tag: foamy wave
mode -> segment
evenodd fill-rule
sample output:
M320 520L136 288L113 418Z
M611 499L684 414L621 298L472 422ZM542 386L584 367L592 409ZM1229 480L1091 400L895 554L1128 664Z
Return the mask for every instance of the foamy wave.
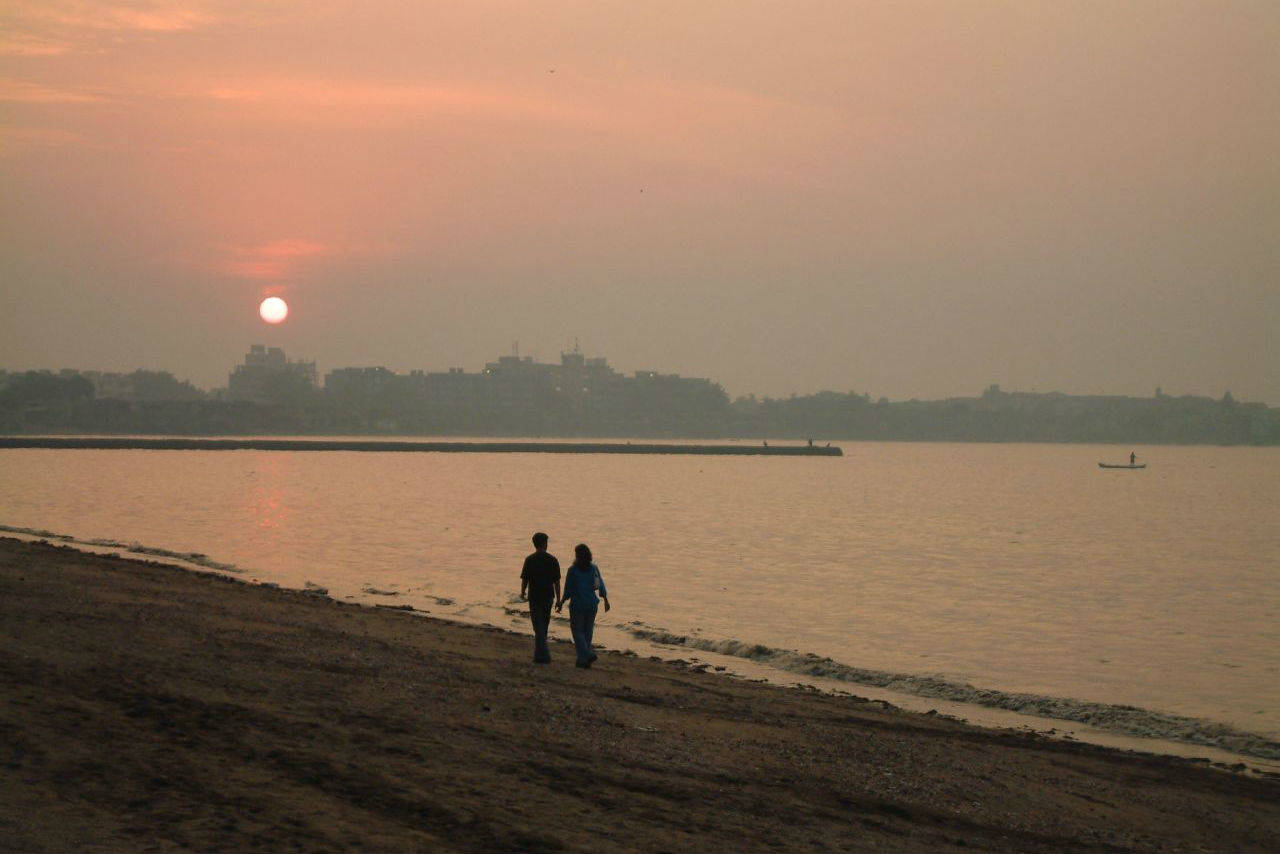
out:
M636 638L660 644L678 646L752 660L793 673L882 688L915 695L1082 723L1096 728L1138 737L1167 739L1213 747L1266 759L1280 759L1280 742L1216 722L1128 706L1085 701L1068 698L985 689L940 678L858 668L820 656L734 640L716 640L672 633L663 629L625 627Z
M203 553L178 551L132 543L126 544L108 540L89 540L87 544L122 548L132 553L157 557L178 559L193 564L221 571L235 573L244 572L234 564L221 562L212 559Z
M0 525L0 532L18 533L71 544L115 548L134 554L181 560L187 563L219 571L238 574L245 572L234 564L215 561L203 553L185 552L149 546L134 542L130 543L104 538L83 540L67 534L60 534L40 529Z
M0 531L22 534L63 541L74 541L73 537L41 529L4 525L0 525Z

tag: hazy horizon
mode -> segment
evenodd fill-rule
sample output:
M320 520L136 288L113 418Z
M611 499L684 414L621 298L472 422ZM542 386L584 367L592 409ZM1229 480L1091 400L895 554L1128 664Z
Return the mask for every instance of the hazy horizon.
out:
M1228 391L1237 401L1271 403L1241 396L1228 388L1217 394L1185 390L1177 387L1157 387L1145 393L1114 392L1104 389L1020 388L1004 386L996 383L1004 392L1051 393L1085 396L1124 396L1140 398L1152 397L1157 389L1169 397L1189 396L1219 398ZM780 399L794 395L801 396L824 392L867 394L875 399L886 398L892 401L903 401L911 399L938 400L950 398L977 398L993 383L983 383L969 390L934 398L909 397L855 388L845 389L823 388L790 391L779 394L764 394L747 389L741 391L724 387L731 399L750 396ZM370 363L343 365L327 365L318 359L285 351L291 361L316 361L320 386L325 386L325 375L330 371L345 368L366 368L383 367L401 375L420 370L430 373L444 373L457 367L469 373L479 373L485 365L446 365L395 367ZM16 368L0 364L0 371L19 372L29 370L109 371L127 374L137 370L175 372L160 365L142 365L117 370L84 365L37 366L33 365ZM226 390L232 368L243 361L243 352L240 359L229 365L220 382L203 384L188 376L175 375L176 379L190 382L203 391ZM649 369L641 366L617 365L603 353L583 352L587 358L601 356L607 359L611 368L625 375ZM716 377L698 373L694 370L675 370L670 372L686 378L707 379L723 385ZM559 362L560 352L546 356L530 354L522 350L516 355L533 358L539 362ZM514 354L509 352L493 355L484 362L496 362L499 357ZM573 350L571 343L564 351ZM250 346L263 343L255 340Z
M1156 390L1280 404L1280 54L1280 4L1261 2L1002 3L550 3L319 2L296 7L260 0L49 0L6 4L0 26L0 368L165 369L203 388L222 386L251 343L266 343L321 366L473 371L513 349L547 362L574 344L625 372L644 369L714 379L733 396L855 391L897 400L975 396L993 382L1008 390L1149 396ZM288 299L290 319L270 328L256 314L266 295Z

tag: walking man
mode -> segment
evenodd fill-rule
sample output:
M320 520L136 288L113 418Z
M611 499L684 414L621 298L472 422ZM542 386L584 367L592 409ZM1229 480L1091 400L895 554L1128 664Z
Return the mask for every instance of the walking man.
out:
M539 531L531 537L536 551L525 558L521 574L521 599L527 599L535 638L533 659L535 663L550 663L550 657L547 636L553 602L559 601L561 570L557 558L547 552L548 534Z

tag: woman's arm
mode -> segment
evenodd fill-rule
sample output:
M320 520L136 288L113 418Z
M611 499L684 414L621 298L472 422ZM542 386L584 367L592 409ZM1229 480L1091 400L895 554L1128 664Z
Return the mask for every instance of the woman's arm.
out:
M556 600L555 609L558 612L562 610L563 603L569 595L574 579L575 567L571 566L565 575L563 593L562 595L558 580L556 583L556 592L557 596Z
M595 570L596 579L598 584L599 595L604 603L605 612L608 612L611 607L609 601L606 587L602 575L597 567Z

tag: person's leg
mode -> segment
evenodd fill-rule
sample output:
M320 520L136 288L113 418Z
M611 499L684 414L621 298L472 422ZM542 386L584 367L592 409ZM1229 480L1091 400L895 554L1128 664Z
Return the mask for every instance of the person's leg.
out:
M598 613L598 608L591 608L584 616L584 625L583 630L588 663L593 662L599 657L592 648L594 627L595 620Z
M534 632L534 662L545 663L550 661L550 656L547 638L552 602L548 599L529 599L531 620Z
M570 626L576 653L576 664L581 667L585 667L588 663L589 647L584 630L585 611L576 609L570 607Z

